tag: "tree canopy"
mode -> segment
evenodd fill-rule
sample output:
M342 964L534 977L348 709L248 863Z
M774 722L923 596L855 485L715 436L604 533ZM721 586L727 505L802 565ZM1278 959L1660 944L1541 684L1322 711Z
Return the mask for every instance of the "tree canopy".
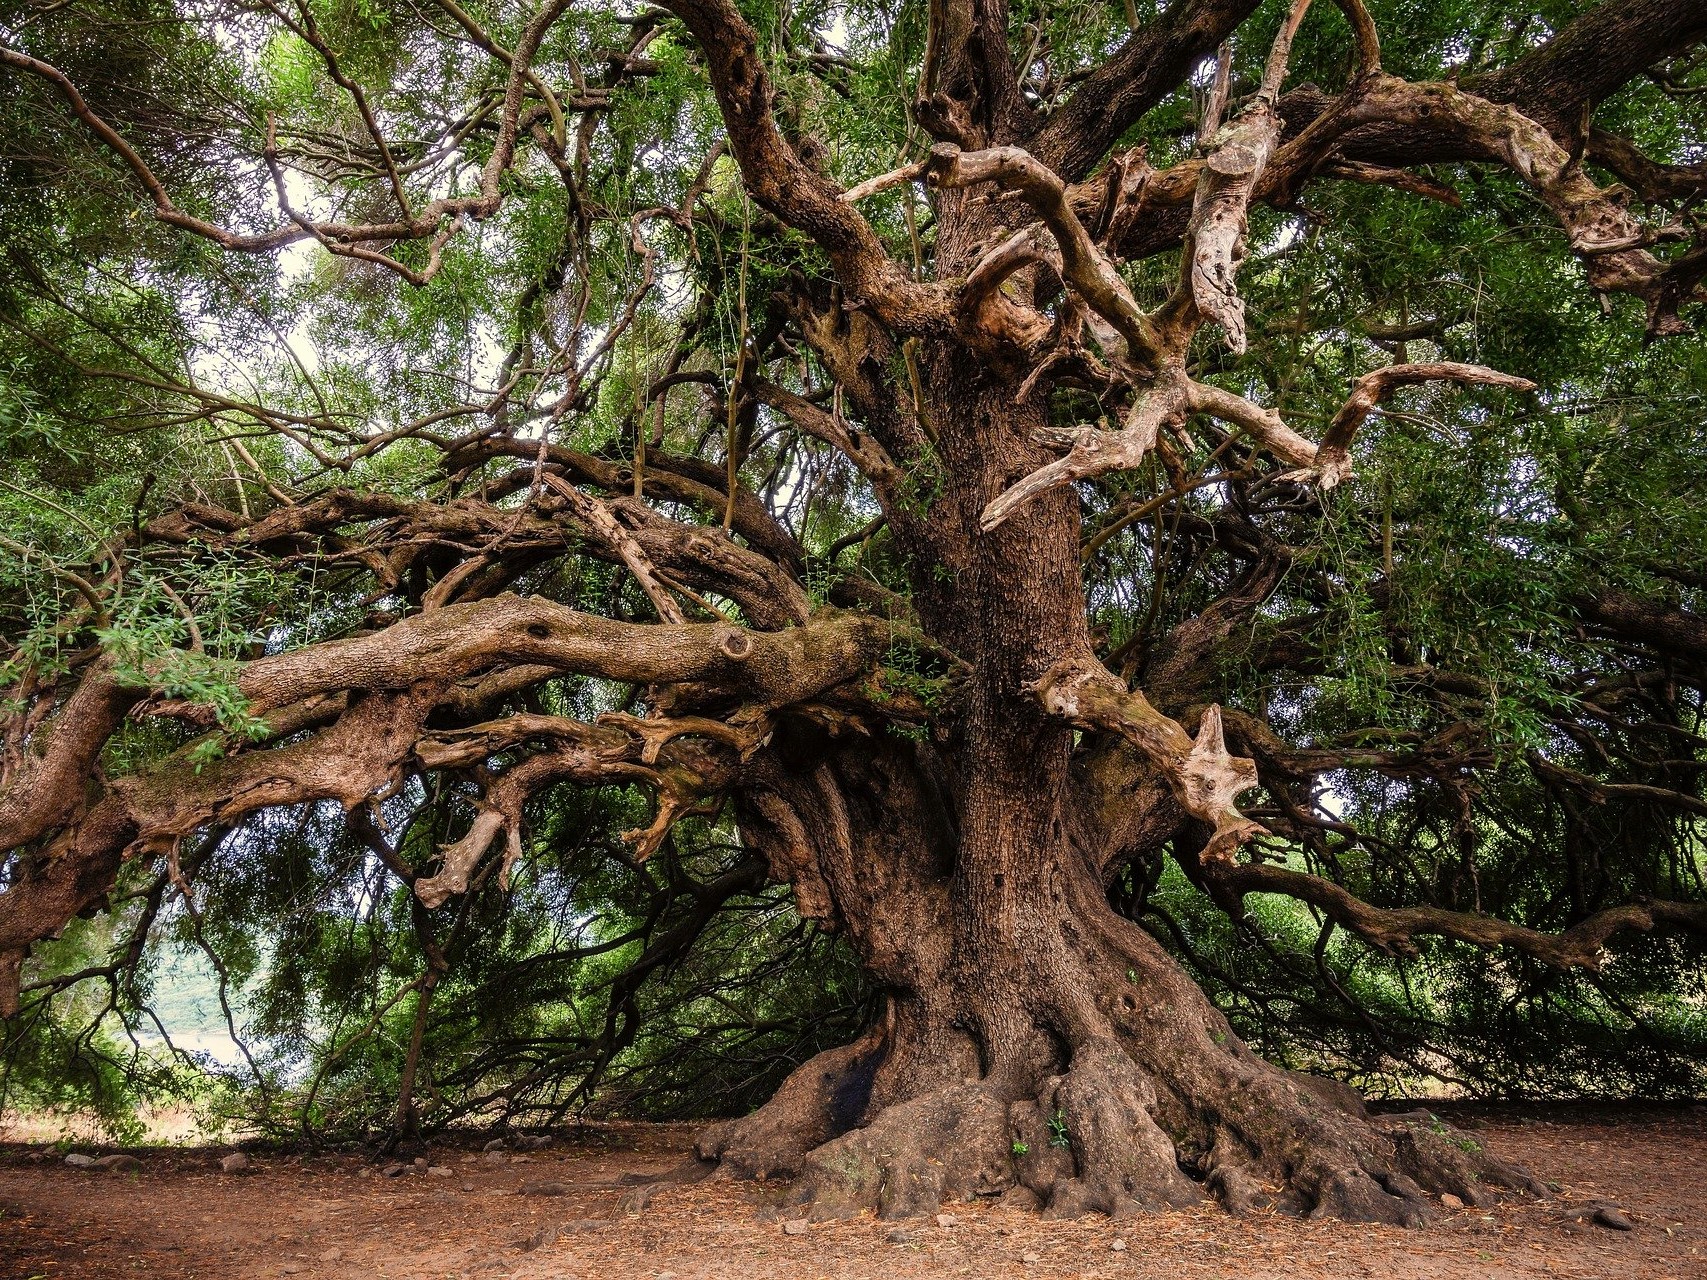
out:
M827 1181L819 1152L930 1096L964 1117L997 1096L1006 1174L1057 1206L1175 1202L1195 1179L1234 1204L1273 1155L1260 1122L1202 1121L1193 1101L1215 1089L1146 1046L1142 1008L1196 1010L1167 963L1204 988L1203 1035L1376 1092L1691 1095L1707 1089L1707 726L1707 349L1691 328L1707 263L1707 4L1661 0L1573 3L925 0L502 4L479 0L5 0L0 23L0 988L8 1101L95 1105L119 1125L137 1100L188 1089L278 1133L320 1134L599 1113L742 1114L816 1053L862 1084L846 1116L791 1077L753 1125L711 1133L706 1158ZM1377 1148L1311 1111L1321 1146L1360 1151L1294 1177L1300 1207L1408 1221L1408 1180L1462 1190L1469 1166ZM155 1007L193 963L243 1044L224 1067L173 1053ZM1085 1137L1133 1069L1147 1078L1118 1120L1147 1143L1143 1111L1189 1175L1136 1171ZM1075 1132L1070 1170L1022 1152L1028 1105Z

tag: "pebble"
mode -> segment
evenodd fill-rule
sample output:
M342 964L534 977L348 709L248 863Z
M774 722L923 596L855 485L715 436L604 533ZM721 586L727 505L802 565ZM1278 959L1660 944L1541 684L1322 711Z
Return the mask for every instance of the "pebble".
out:
M393 1178L401 1176L408 1171L409 1167L399 1163L394 1163L384 1167L381 1171L381 1176L388 1178Z
M1125 1252L1128 1246L1125 1238L1116 1238L1111 1243L1110 1247L1113 1252Z
M496 1149L485 1152L482 1158L485 1163L495 1165L504 1164L508 1162L508 1156L500 1149Z
M1022 1262L1028 1264L1033 1264L1040 1261L1040 1255L1034 1252L1027 1252L1022 1257Z
M376 1172L373 1167L365 1165L358 1169L358 1177L369 1178L376 1176Z
M540 1196L553 1197L569 1194L570 1188L567 1184L557 1181L542 1181L526 1184L519 1188L519 1193L526 1196Z
M784 1222L782 1228L783 1234L791 1236L805 1236L808 1232L809 1225L807 1219L797 1219Z
M242 1152L235 1152L222 1158L220 1162L220 1168L223 1173L230 1174L242 1173L251 1169L251 1163L247 1155Z
M917 1234L907 1229L898 1227L890 1230L886 1236L887 1242L897 1245L916 1244L918 1240Z
M461 1190L465 1192L472 1192L476 1190L476 1184L464 1181L461 1185Z
M64 1163L72 1167L85 1168L95 1165L95 1158L82 1153L71 1153L65 1157Z
M501 1137L490 1140L481 1148L485 1152L492 1152L503 1151L506 1147L506 1140Z
M1465 1207L1465 1202L1459 1197L1450 1193L1443 1193L1440 1197L1442 1204L1447 1208L1453 1210L1458 1210Z
M334 1247L326 1250L318 1255L318 1260L322 1262L334 1262L342 1259L344 1255L342 1249L338 1247Z
M956 1215L948 1213L940 1213L935 1216L936 1223L939 1227L946 1228L950 1228L959 1225L959 1219Z
M454 1176L454 1172L449 1166L438 1166L429 1166L426 1171L429 1175L433 1176L446 1178Z

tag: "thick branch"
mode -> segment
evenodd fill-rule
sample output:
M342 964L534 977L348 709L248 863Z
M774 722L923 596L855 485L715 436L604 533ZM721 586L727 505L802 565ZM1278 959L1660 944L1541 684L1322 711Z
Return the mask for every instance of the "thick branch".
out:
M1081 728L1116 734L1129 741L1161 770L1185 810L1214 829L1204 856L1210 860L1231 859L1236 847L1263 829L1240 813L1234 804L1238 795L1258 784L1254 762L1228 754L1223 737L1220 707L1212 706L1204 712L1195 741L1177 722L1154 708L1141 692L1128 692L1121 682L1092 658L1075 658L1060 662L1029 688L1050 712Z

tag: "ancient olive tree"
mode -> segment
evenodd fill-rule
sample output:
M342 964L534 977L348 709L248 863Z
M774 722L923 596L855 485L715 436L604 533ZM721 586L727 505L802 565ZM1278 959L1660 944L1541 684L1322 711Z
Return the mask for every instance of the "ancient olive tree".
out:
M1426 841L1478 865L1477 774L1511 758L1577 807L1641 799L1688 823L1704 811L1695 727L1707 626L1682 595L1703 585L1639 528L1612 539L1651 575L1623 586L1577 572L1545 626L1520 626L1547 714L1515 731L1496 677L1422 639L1398 600L1415 537L1394 488L1359 484L1387 447L1410 449L1420 475L1602 386L1617 357L1582 340L1598 368L1494 367L1462 326L1483 286L1417 223L1414 276L1349 310L1288 284L1287 258L1359 236L1351 209L1500 207L1534 265L1533 307L1685 349L1707 259L1694 95L1707 6L1694 0L1449 7L1430 17L1356 0L1028 6L985 0L809 5L678 0L646 5L77 2L6 7L1 22L9 224L21 227L4 319L21 352L7 374L139 453L82 563L15 529L1 542L30 598L10 604L0 804L0 1008L17 1011L33 947L95 908L134 865L188 894L183 852L212 833L246 832L264 858L266 813L327 802L427 914L528 867L537 802L561 788L642 788L654 805L627 856L647 860L685 818L723 823L810 919L845 938L884 1000L865 1035L802 1065L758 1112L708 1129L699 1153L725 1173L790 1176L819 1211L927 1212L945 1199L1009 1193L1061 1213L1219 1201L1411 1224L1444 1192L1474 1203L1529 1176L1427 1123L1370 1117L1350 1089L1272 1066L1249 1049L1160 942L1110 901L1141 893L1166 858L1235 918L1256 893L1303 901L1323 926L1402 954L1428 936L1592 971L1615 933L1707 928L1696 845L1615 902L1586 880L1502 919L1474 899L1403 904L1354 865ZM1357 631L1420 710L1311 738L1306 717L1336 675L1336 601L1352 589L1321 549L1339 537L1377 547ZM1376 838L1317 780L1367 776L1443 797L1454 819ZM1678 104L1656 159L1604 107L1635 87ZM1602 746L1637 720L1664 722L1666 772L1632 775ZM401 804L452 814L456 835L425 852L391 839ZM1603 451L1556 487L1558 522L1578 515ZM19 439L41 486L62 462ZM1676 484L1703 474L1687 451L1666 455Z

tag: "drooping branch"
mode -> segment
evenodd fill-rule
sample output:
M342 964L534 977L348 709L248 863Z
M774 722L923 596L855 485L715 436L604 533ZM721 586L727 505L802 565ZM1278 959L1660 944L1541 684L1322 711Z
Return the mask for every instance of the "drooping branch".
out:
M1606 942L1625 929L1645 932L1664 924L1707 935L1707 903L1643 900L1599 911L1559 933L1550 934L1488 916L1430 906L1387 908L1374 907L1328 879L1267 863L1236 864L1224 859L1205 858L1198 870L1207 887L1229 903L1249 893L1275 893L1306 902L1337 923L1378 948L1400 955L1416 955L1414 939L1426 935L1443 936L1489 949L1506 948L1521 952L1559 969L1581 968L1597 972L1606 961Z
M508 61L509 71L496 140L480 172L479 192L470 196L441 196L411 213L402 184L360 89L342 77L333 58L332 75L354 92L387 165L404 217L387 223L355 224L310 219L292 211L283 196L270 124L266 155L276 177L286 222L272 230L254 235L234 232L181 210L152 168L122 134L90 107L76 86L58 67L14 48L0 45L0 64L47 81L66 101L75 116L117 156L147 193L159 221L204 238L227 250L248 253L268 253L305 239L314 239L330 250L382 265L418 285L427 283L434 271L417 271L384 252L363 246L413 240L432 240L435 263L451 229L467 218L486 219L496 212L502 200L501 178L511 168L522 129L523 103L530 84L538 81L530 75L531 63L547 32L568 8L569 0L551 0L529 22ZM306 38L314 39L309 27L300 27Z

